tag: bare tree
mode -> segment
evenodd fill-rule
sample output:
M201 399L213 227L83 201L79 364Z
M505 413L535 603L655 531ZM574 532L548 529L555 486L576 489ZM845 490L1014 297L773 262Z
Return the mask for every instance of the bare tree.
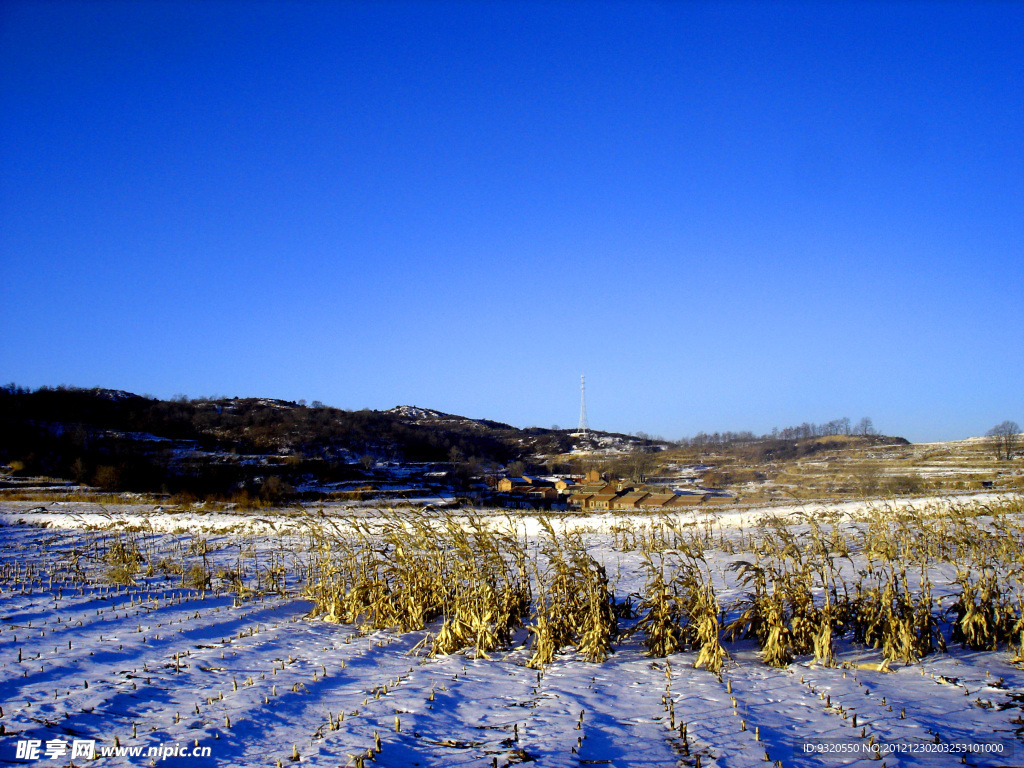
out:
M1015 422L1011 420L1007 420L989 430L986 434L989 437L993 438L993 444L997 458L1011 459L1014 450L1021 437L1020 433L1021 431L1020 426Z
M871 417L863 417L854 429L854 434L863 435L871 435L875 434L875 431Z

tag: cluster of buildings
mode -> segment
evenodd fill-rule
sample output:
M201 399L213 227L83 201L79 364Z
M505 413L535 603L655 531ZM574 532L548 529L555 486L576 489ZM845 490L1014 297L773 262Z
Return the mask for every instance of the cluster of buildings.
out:
M595 469L579 480L566 478L552 480L529 477L508 477L497 480L494 486L494 501L510 508L590 511L613 510L646 510L687 507L708 503L718 503L732 501L729 497L715 496L709 493L673 493L659 489L630 486L626 481L608 481Z

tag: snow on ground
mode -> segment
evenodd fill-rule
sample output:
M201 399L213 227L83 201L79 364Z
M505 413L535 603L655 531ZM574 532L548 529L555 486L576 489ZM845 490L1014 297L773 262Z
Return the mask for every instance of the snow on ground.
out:
M160 532L209 531L265 531L298 528L304 516L324 511L377 517L381 502L372 500L310 504L265 512L229 509L210 511L194 507L188 510L149 504L126 504L106 505L94 502L67 502L7 501L0 499L0 523L63 528L87 528L118 524L139 526ZM1016 494L987 492L865 501L826 502L774 505L725 505L675 511L669 516L686 524L713 524L726 527L750 527L767 516L786 518L798 515L821 519L838 515L843 521L873 509L892 508L903 510L946 508L953 504L994 503L1011 498ZM620 511L552 514L548 516L561 528L591 532L607 532L616 527L647 524L653 519L650 513L626 514ZM535 537L541 530L537 515L507 510L471 510L467 513L503 525L513 519L520 531ZM403 500L403 506L415 507L450 504L455 498L449 495L427 495Z
M607 661L593 665L566 651L542 672L528 667L527 633L520 630L511 648L481 660L460 654L430 659L421 647L430 630L400 634L306 619L312 604L301 597L302 514L290 509L263 513L156 511L150 505L124 505L115 512L91 504L47 504L47 512L28 512L36 504L4 502L0 508L0 566L9 577L0 583L0 764L85 765L69 754L76 740L97 748L141 749L143 754L100 757L97 764L183 766L355 765L373 750L373 766L506 766L529 762L549 766L702 766L877 766L867 752L822 755L804 752L803 743L813 739L834 749L865 750L875 742L906 751L883 756L887 767L960 765L960 756L933 752L960 742L1001 751L969 755L967 766L1024 766L1024 674L1005 651L979 652L956 648L880 672L881 652L848 642L838 642L839 668L818 667L802 656L784 669L768 668L748 641L727 644L731 657L721 677L693 668L695 653L679 653L663 659L647 657L638 635L624 638ZM241 599L222 588L204 592L182 586L179 576L158 572L134 585L49 581L46 568L86 567L91 544L108 540L130 525L149 537L152 557L202 551L214 570L252 556L264 565L287 552L295 552L283 593ZM642 587L638 553L614 549L614 530L650 524L651 516L607 514L557 518L588 535L589 551L605 562L619 598ZM866 505L850 502L829 507L715 510L713 515L684 511L680 520L718 526L731 536L767 515L855 515ZM494 526L511 526L535 548L541 531L536 516L490 515ZM726 565L736 558L719 553L709 565L724 601L732 596ZM940 498L897 502L905 508L944 503ZM38 568L37 578L11 578L12 569ZM373 520L373 509L344 510Z

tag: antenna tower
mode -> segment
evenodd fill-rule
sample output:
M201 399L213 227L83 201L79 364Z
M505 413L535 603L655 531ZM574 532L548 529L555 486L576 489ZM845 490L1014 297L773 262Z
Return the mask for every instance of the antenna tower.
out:
M581 406L578 430L575 436L580 437L587 437L588 435L589 427L587 417L585 398L585 376L581 374Z

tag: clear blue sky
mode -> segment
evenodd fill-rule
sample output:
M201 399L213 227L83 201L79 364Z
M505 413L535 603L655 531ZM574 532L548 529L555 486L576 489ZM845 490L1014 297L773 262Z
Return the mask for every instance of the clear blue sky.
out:
M104 386L160 396L253 395L322 401L345 409L413 404L525 426L576 425L579 375L586 373L591 427L678 436L871 416L879 429L917 441L975 436L1007 418L1024 424L1024 2L548 2L5 2L0 10L0 379L24 385Z

